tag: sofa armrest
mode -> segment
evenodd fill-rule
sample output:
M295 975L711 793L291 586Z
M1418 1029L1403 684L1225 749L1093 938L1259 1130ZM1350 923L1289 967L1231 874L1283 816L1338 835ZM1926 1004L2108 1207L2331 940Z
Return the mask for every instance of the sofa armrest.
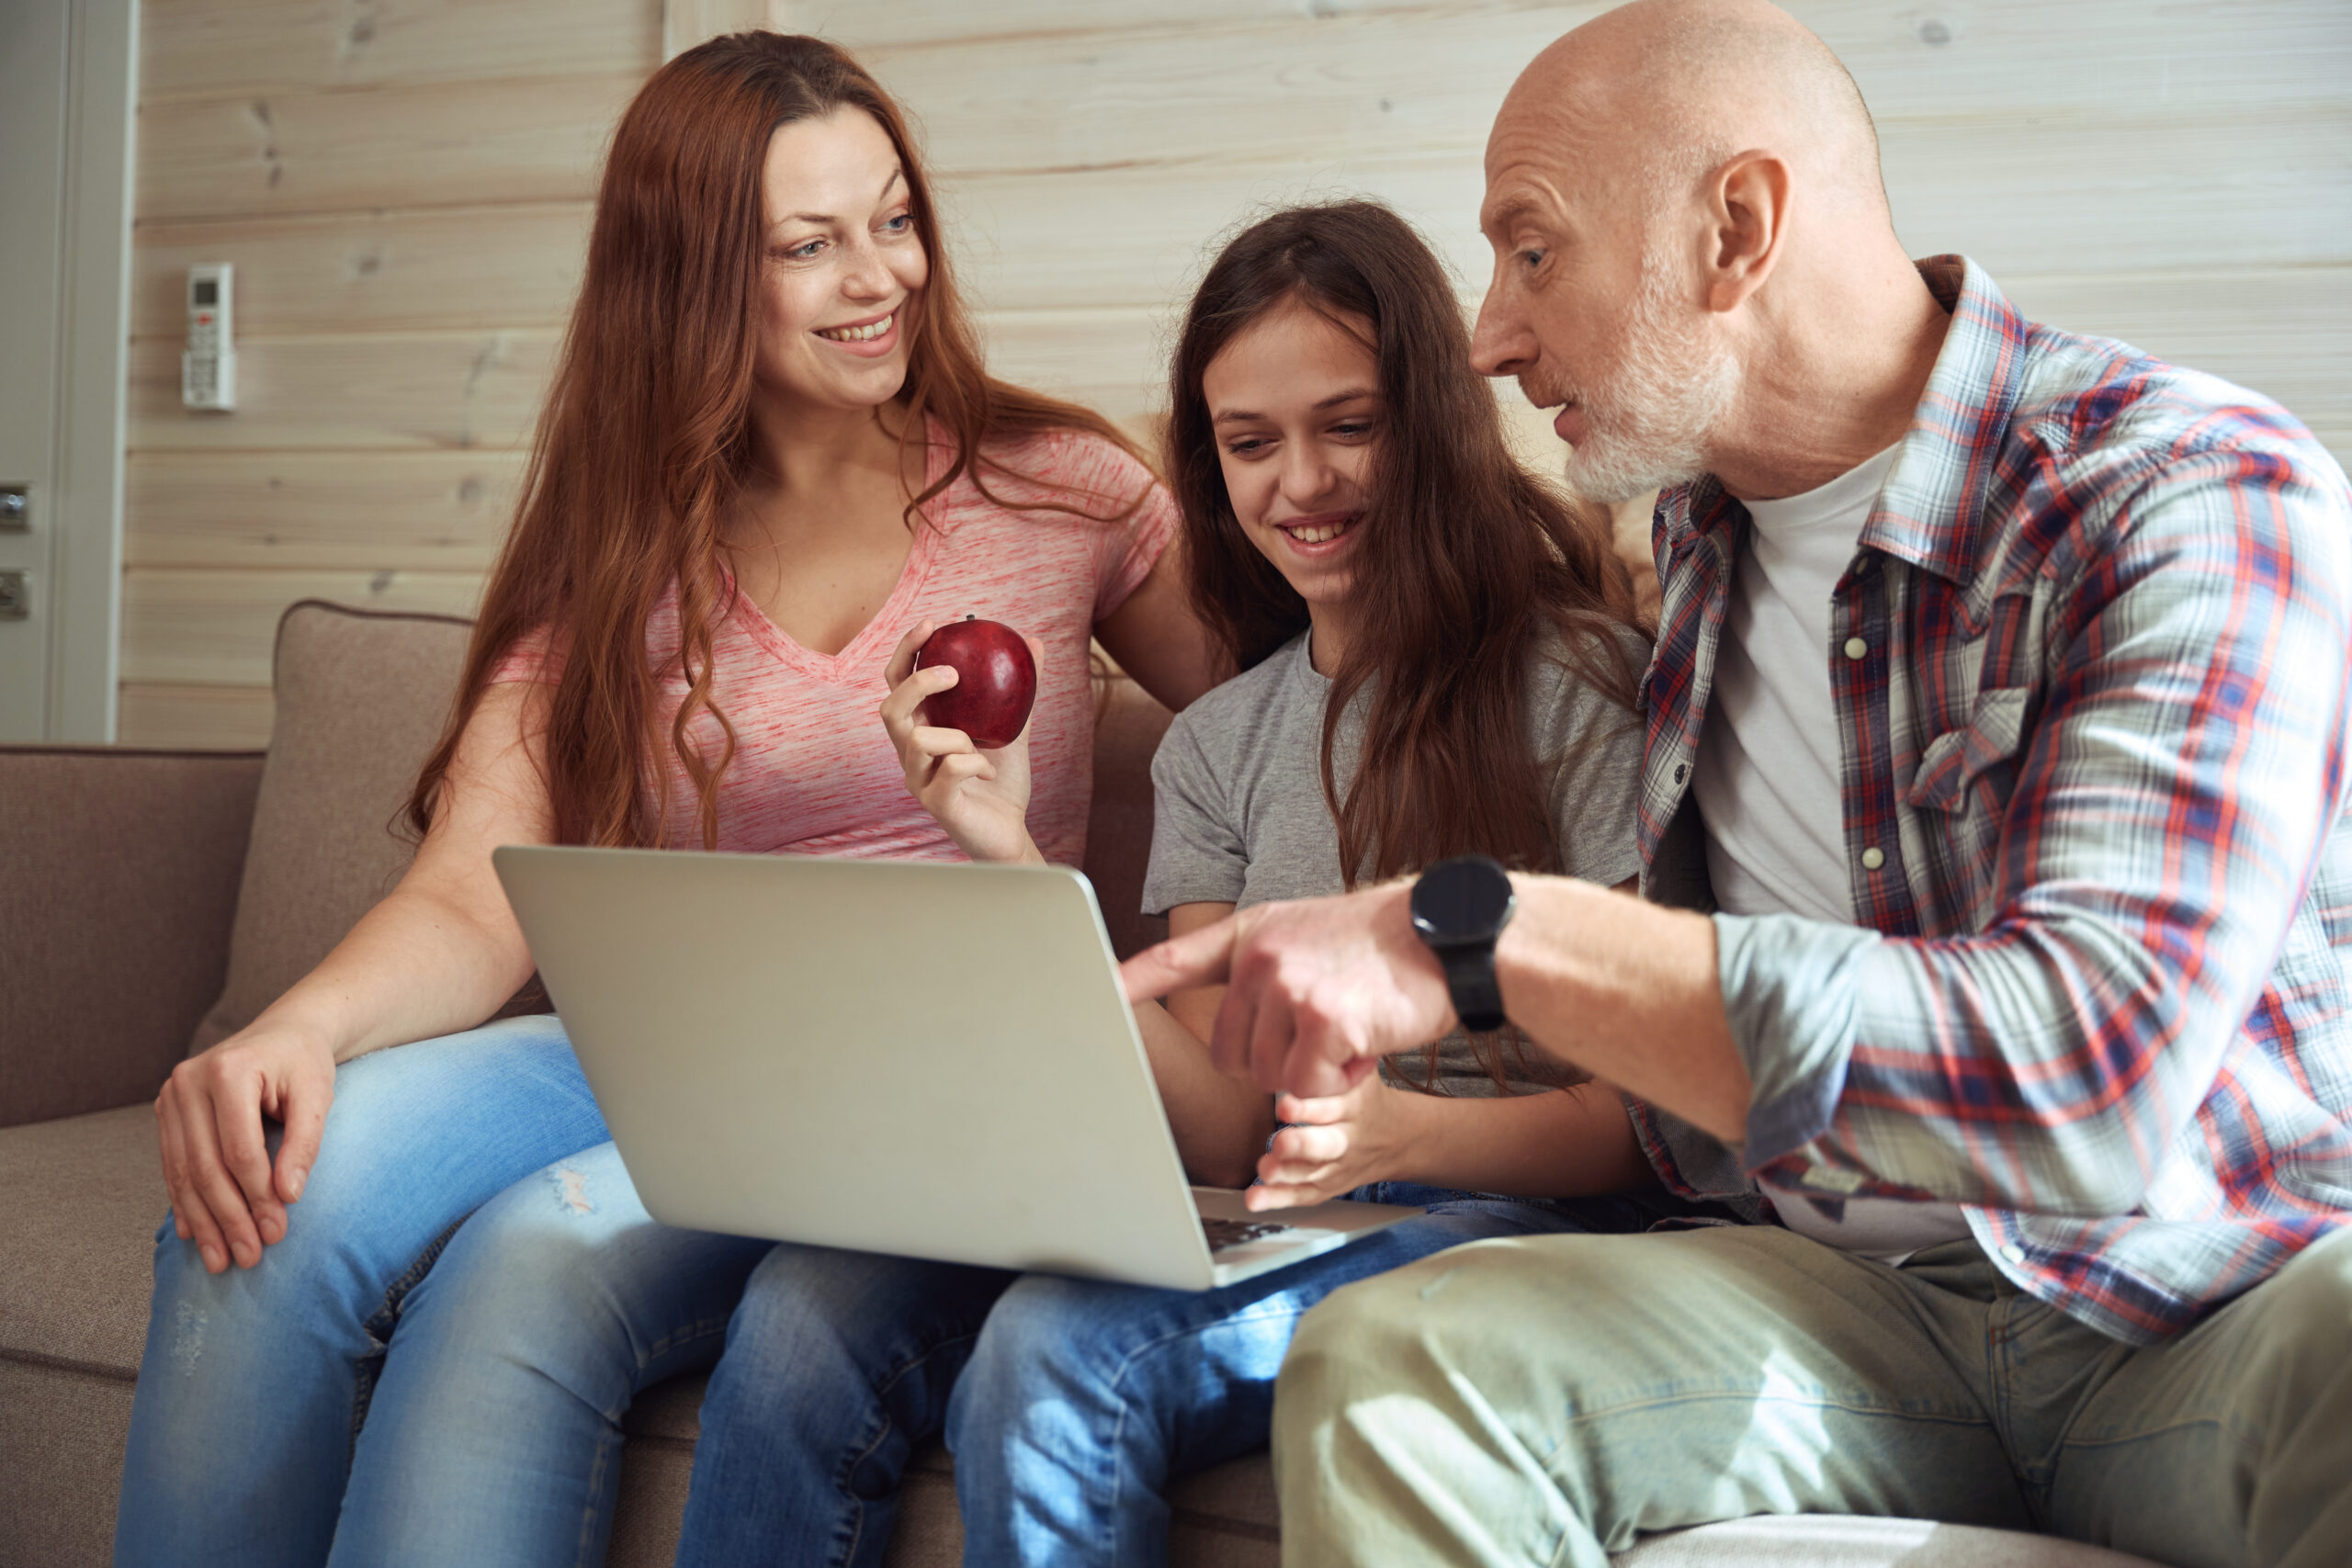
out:
M147 1100L186 1052L192 1029L220 990L263 754L137 751L114 748L0 747L0 1126L70 1115Z

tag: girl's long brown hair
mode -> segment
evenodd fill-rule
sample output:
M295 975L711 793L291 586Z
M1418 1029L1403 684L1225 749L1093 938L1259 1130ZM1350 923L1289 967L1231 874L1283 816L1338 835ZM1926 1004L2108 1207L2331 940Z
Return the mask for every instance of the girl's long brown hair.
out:
M1368 503L1353 551L1351 641L1335 671L1324 718L1320 770L1346 886L1399 874L1456 853L1487 852L1521 870L1555 871L1563 863L1548 804L1550 777L1566 760L1532 755L1525 707L1528 671L1546 631L1557 631L1572 672L1634 714L1637 676L1625 653L1623 632L1637 626L1629 584L1605 547L1607 522L1527 473L1510 454L1491 386L1472 367L1462 314L1441 265L1405 220L1376 202L1353 201L1286 209L1251 225L1223 249L1190 305L1172 363L1168 475L1183 516L1190 592L1196 613L1239 669L1256 665L1309 626L1306 604L1246 536L1228 498L1202 382L1209 364L1239 332L1281 307L1302 302L1352 332L1369 323L1385 407ZM1369 684L1360 764L1341 799L1332 758L1341 716Z
M910 371L895 409L903 442L922 443L928 417L942 423L953 446L951 466L910 505L909 525L922 526L917 509L968 471L986 489L981 445L1062 428L1085 432L1136 448L1101 415L988 377L951 268L927 179L899 107L846 52L816 38L754 32L715 39L672 60L650 79L620 118L603 175L583 279L525 477L515 522L487 586L452 716L413 790L406 816L416 833L429 829L459 739L498 661L528 637L547 637L562 667L548 706L543 765L558 842L642 847L661 843L667 809L666 747L695 785L703 847L717 843L716 788L735 751L734 731L713 702L712 635L732 604L721 528L748 473L759 287L765 243L762 175L771 138L781 126L850 107L870 114L891 138L904 173L929 276L910 313ZM649 619L674 584L682 646L658 667L646 643ZM689 739L689 723L708 711L722 737L715 757ZM662 712L662 681L682 672L687 694L673 715ZM1053 499L1029 505L1097 515Z

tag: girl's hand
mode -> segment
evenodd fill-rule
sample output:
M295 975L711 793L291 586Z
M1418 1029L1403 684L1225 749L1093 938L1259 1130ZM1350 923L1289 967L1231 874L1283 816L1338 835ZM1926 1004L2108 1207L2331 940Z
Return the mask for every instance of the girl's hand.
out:
M978 749L964 731L923 724L920 710L924 698L955 686L958 677L950 666L914 669L914 655L937 626L928 618L911 629L894 650L884 673L890 691L878 710L902 766L908 790L929 810L956 845L973 861L1044 863L1024 824L1032 787L1027 728L1008 746L986 752ZM1024 637L1034 660L1042 667L1045 649L1036 638Z
M1374 1072L1340 1096L1306 1099L1284 1093L1276 1102L1276 1120L1289 1124L1276 1133L1257 1168L1261 1185L1246 1190L1245 1203L1254 1212L1308 1205L1338 1197L1365 1183L1396 1178L1413 1136L1412 1110L1419 1096L1388 1089Z

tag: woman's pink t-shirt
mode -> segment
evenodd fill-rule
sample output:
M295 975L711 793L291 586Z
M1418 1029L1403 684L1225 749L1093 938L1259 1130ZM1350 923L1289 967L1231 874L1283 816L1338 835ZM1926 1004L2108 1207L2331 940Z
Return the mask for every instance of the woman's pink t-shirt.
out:
M982 495L969 470L926 504L899 582L878 614L841 652L828 657L801 647L748 602L739 601L714 634L714 701L735 728L738 750L717 789L718 850L949 861L965 857L910 792L879 717L885 663L906 630L926 616L939 623L972 615L1002 622L1045 644L1030 730L1033 788L1026 823L1046 860L1074 865L1083 861L1091 795L1094 709L1088 663L1091 628L1118 607L1148 575L1176 527L1174 503L1144 466L1101 436L1059 431L986 450L1021 480L992 468L987 486L1002 501L1064 500L1099 516L1133 509L1123 521L1105 524L1061 512L1000 505ZM681 762L665 746L662 759L670 776L663 841L674 847L702 847L696 793ZM663 734L687 688L676 660L679 635L673 593L653 613L647 641L665 673ZM494 668L492 682L554 679L560 668L534 637ZM719 728L704 714L689 728L707 757L719 755ZM953 456L934 423L927 484L944 472Z

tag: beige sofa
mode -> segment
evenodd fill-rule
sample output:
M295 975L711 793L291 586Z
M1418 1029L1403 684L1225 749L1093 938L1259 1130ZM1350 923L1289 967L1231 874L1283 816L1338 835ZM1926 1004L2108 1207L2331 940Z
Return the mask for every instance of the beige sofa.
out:
M443 717L467 632L463 622L301 605L289 612L278 633L277 736L267 755L56 748L0 749L0 1568L76 1568L107 1561L123 1443L144 1334L153 1233L164 1211L149 1101L174 1061L240 1026L327 950L398 874L405 852L387 827ZM1974 1565L2124 1564L2137 1560L2035 1538L1908 1521L1792 1519L1746 1521L1647 1540L1621 1561L1648 1568L1704 1564ZM1127 682L1112 682L1100 731L1088 865L1120 950L1131 951L1154 934L1136 910L1150 821L1149 759L1167 715ZM637 1568L669 1562L691 1462L702 1380L690 1377L650 1390L632 1410L613 1562ZM1175 1489L1173 1561L1185 1568L1274 1564L1277 1537L1271 1474L1261 1453L1185 1480ZM895 1568L955 1563L961 1545L947 1460L935 1446L918 1456L889 1558Z

